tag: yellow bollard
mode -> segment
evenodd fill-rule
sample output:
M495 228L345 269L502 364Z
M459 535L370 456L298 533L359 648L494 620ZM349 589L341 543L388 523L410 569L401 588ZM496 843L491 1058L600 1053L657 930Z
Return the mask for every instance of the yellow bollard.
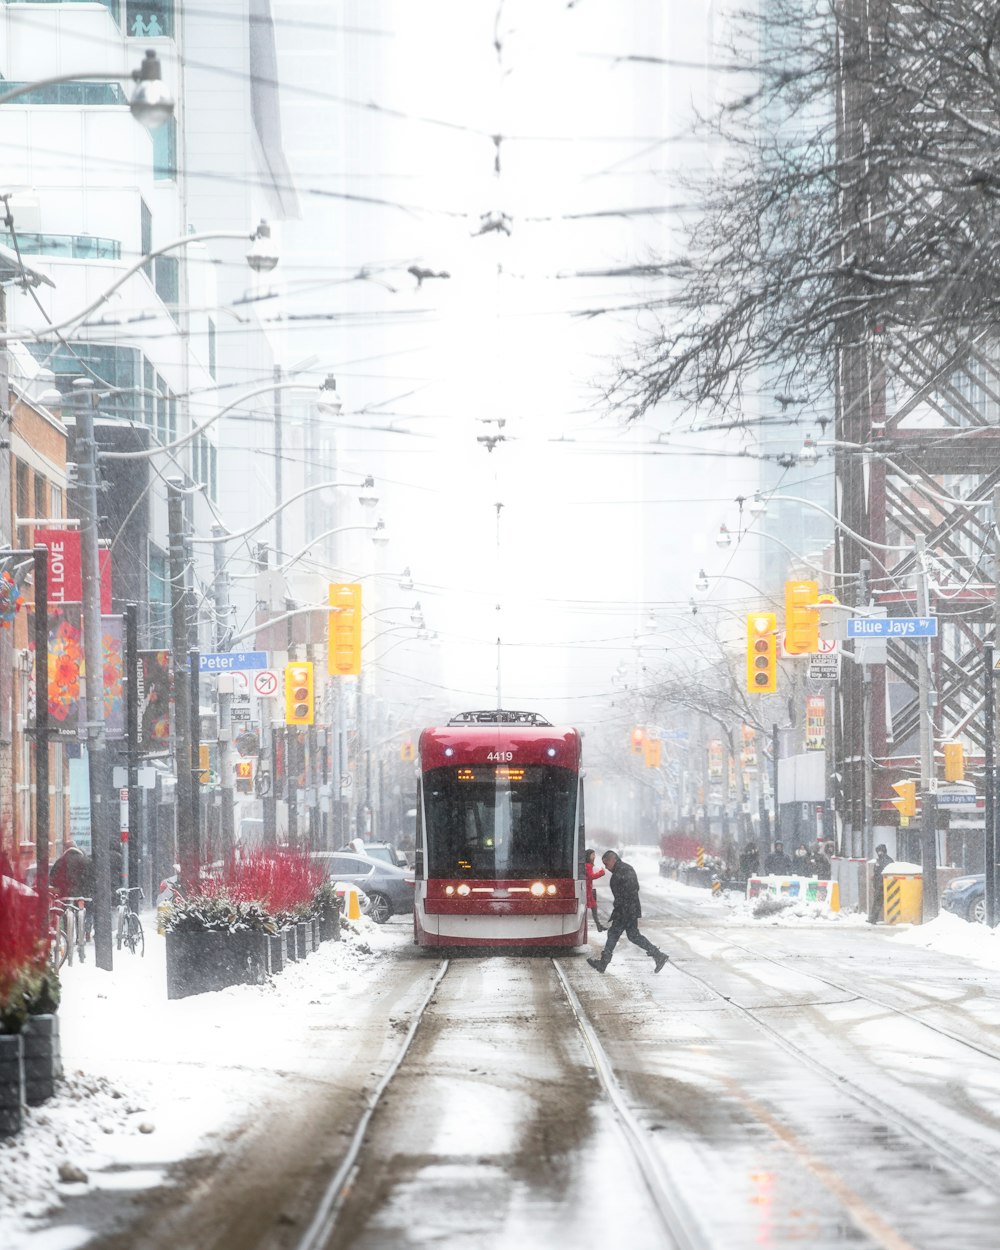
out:
M884 903L884 916L887 924L922 923L922 877L918 875L894 875L884 872L883 877Z

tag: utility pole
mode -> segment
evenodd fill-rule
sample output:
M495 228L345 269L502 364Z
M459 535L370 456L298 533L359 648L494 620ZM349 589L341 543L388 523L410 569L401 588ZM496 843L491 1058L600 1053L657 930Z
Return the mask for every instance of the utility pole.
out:
M862 665L862 768L863 786L862 790L861 855L867 859L873 852L874 843L873 828L875 823L874 811L872 756L872 703L873 699L872 666L866 663ZM868 609L871 605L870 577L871 561L863 558L859 563L858 599L862 607ZM856 642L855 651L859 650Z
M773 829L773 840L781 840L781 818L778 788L779 784L779 728L777 722L773 722L771 734L772 740L772 774L774 814Z
M231 855L235 846L233 734L232 729L232 688L220 679L218 699L218 751L221 804L221 833L224 859ZM213 545L215 616L215 637L216 649L221 652L227 648L230 612L228 575L225 568L224 527L216 525L211 531L216 541Z
M181 479L174 477L167 480L169 567L171 602L172 681L174 694L176 798L175 811L177 850L183 880L190 888L197 884L199 869L198 831L192 824L193 755L191 737L190 676L187 670L188 649L187 602L185 571L185 546L183 538L183 503Z
M128 885L139 886L139 870L141 843L141 807L138 780L138 752L139 706L137 683L138 663L138 635L137 604L129 603L125 610L125 670L127 675L126 692L126 729L128 788L128 838L127 849L128 871Z
M259 762L266 761L270 780L262 796L263 825L264 841L266 846L274 848L277 844L277 801L276 786L277 782L276 755L272 723L272 699L264 698L259 701L261 724L261 737ZM268 566L268 550L266 544L258 544L256 551L256 566L259 573L266 573Z
M273 394L274 454L275 528L275 549L279 567L284 557L283 532L283 514L281 505L283 501L283 468L282 393L281 388L283 373L281 365L275 365L273 371L275 387Z
M48 548L36 545L33 555L35 658L35 783L36 883L47 883L49 874L50 806L49 785L48 604L47 573L48 569ZM47 935L48 916L43 912L40 920Z
M81 548L84 651L86 674L86 736L94 876L94 930L96 967L109 971L113 968L110 846L105 811L105 742L101 608L98 531L97 450L94 419L97 397L92 381L81 378L74 381L77 397L77 428L75 441L78 467Z
M939 911L937 878L936 814L937 810L935 780L929 643L917 643L920 748L922 811L923 914L925 919L934 919ZM925 617L929 615L927 577L925 555L925 539L919 534L915 540L917 560L915 565L917 601L917 615Z
M984 857L986 924L991 929L996 925L996 875L994 870L996 859L995 757L995 686L994 665L995 645L988 642L984 646L984 793L985 805L984 838Z

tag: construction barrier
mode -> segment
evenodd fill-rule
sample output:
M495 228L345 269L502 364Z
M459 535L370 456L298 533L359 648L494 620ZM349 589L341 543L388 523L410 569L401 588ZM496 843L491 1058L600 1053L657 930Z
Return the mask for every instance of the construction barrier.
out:
M840 897L839 886L836 881L793 876L756 876L748 879L746 889L746 898L751 900L764 895L797 899L811 903L825 904L833 911L840 911Z
M335 887L337 893L343 900L344 914L348 920L361 920L361 913L358 888L352 884L336 882Z
M886 924L922 923L922 873L891 873L885 872L883 876L884 906L884 916Z

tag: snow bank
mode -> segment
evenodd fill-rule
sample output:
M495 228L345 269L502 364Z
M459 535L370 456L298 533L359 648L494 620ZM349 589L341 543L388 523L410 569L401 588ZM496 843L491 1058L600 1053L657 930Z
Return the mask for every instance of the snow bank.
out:
M54 1099L28 1111L25 1128L16 1138L0 1139L0 1245L6 1250L72 1250L91 1236L83 1230L66 1227L41 1231L39 1225L62 1208L62 1196L115 1185L126 1179L130 1190L162 1184L167 1166L195 1152L207 1139L253 1113L270 1095L275 1070L310 1062L303 1049L303 1012L317 993L338 995L346 1001L365 994L387 964L385 955L410 935L398 924L380 927L365 919L351 923L340 943L326 942L303 962L291 965L264 986L241 986L171 1002L166 999L165 940L155 934L155 917L144 917L148 945L143 959L116 950L111 974L95 968L91 946L87 963L64 969L59 1017L65 1076Z
M908 926L892 936L894 941L932 951L963 957L991 969L1000 968L1000 931L990 929L984 924L971 923L950 913L942 912L936 919L925 924Z

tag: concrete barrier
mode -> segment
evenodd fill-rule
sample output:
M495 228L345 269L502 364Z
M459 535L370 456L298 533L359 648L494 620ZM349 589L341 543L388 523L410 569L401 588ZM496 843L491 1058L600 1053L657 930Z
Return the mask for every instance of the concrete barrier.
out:
M775 875L773 876L756 876L748 879L746 889L746 898L751 900L763 895L775 897L786 897L812 903L825 904L832 911L840 911L840 897L839 886L836 881L804 877Z

